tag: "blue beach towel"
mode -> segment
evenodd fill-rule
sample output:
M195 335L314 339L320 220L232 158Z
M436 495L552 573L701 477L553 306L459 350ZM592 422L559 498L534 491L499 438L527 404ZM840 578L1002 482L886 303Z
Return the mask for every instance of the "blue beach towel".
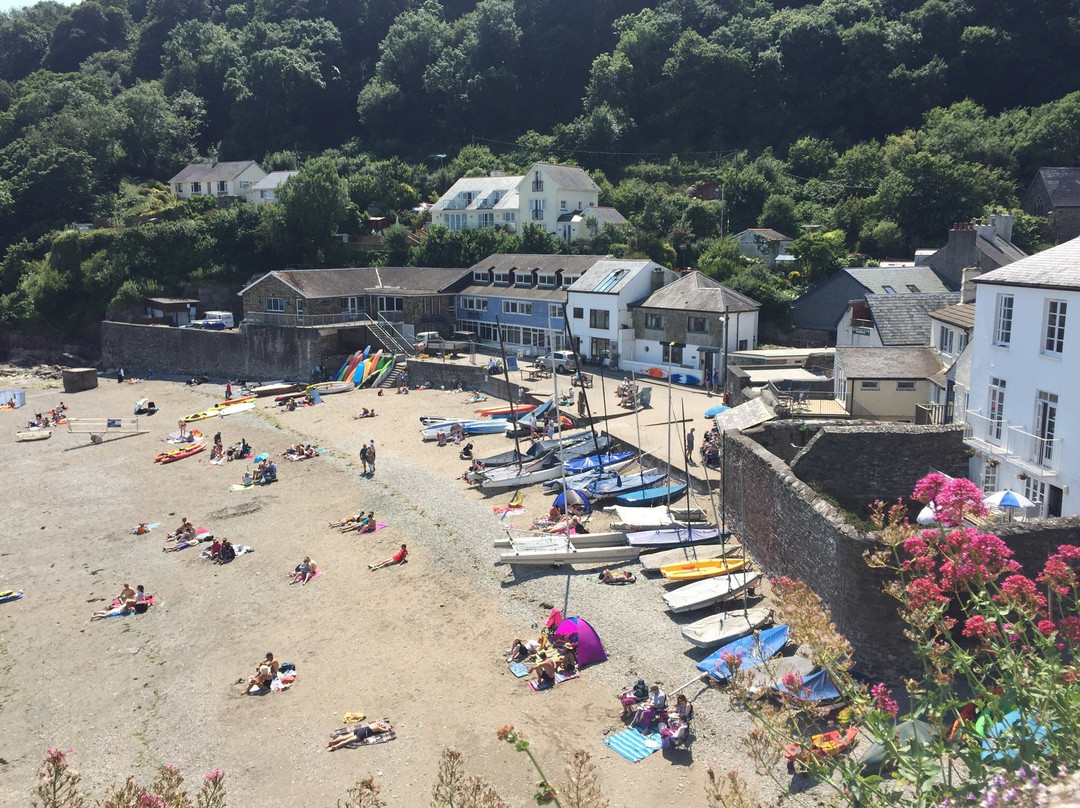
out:
M647 757L661 748L661 735L655 732L644 734L633 728L629 728L604 739L603 743L618 754L631 762L637 762Z
M509 669L514 676L520 678L527 676L529 672L527 666L521 662L516 662L511 664Z

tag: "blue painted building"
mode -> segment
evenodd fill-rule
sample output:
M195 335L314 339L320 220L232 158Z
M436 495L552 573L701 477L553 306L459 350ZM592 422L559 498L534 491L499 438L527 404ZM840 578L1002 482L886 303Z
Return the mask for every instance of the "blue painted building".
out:
M471 267L471 277L467 286L457 294L456 303L458 330L477 332L481 344L498 349L499 335L496 324L498 318L507 352L527 357L543 355L550 350L565 347L565 306L568 287L605 256L586 256L495 254Z

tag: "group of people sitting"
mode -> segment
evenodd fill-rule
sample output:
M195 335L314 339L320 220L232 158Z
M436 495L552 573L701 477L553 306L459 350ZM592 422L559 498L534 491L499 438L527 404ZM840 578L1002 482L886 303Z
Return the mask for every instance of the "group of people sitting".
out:
M616 393L619 399L620 406L632 408L636 406L638 389L630 378L624 377L616 389Z
M318 454L318 450L310 444L305 445L298 443L287 448L283 454L284 457L292 461L304 460L315 457Z
M575 533L584 535L589 532L585 525L584 517L586 514L580 506L571 504L567 509L566 514L558 505L552 505L547 516L534 522L534 527L541 528L544 533L553 534L564 534Z
M32 429L37 428L45 428L58 425L66 421L68 409L62 401L55 408L44 413L36 413L34 420L28 422L28 428ZM11 401L11 408L14 409L14 398Z
M720 465L720 445L721 437L718 429L715 426L709 430L705 434L700 448L701 460L704 465L714 468Z
M188 547L199 542L196 537L197 532L194 526L186 517L182 517L182 522L176 529L167 535L167 541L174 542L171 546L167 545L162 548L163 552L174 552Z
M237 554L235 547L228 538L219 540L215 538L206 552L206 557L215 563L220 564L225 564L230 562L236 558Z
M647 688L644 681L639 679L633 687L617 696L622 706L622 717L632 719L630 725L646 733L655 727L659 730L664 748L669 748L686 740L693 715L693 707L683 693L678 695L674 710L669 709L667 696L656 683Z
M330 527L337 527L341 533L355 531L362 534L375 532L376 524L373 511L368 511L366 515L361 511L356 516L348 516L341 520L328 523Z
M461 423L454 423L449 426L448 434L440 430L437 434L437 442L439 446L446 446L448 441L452 441L456 445L460 445L465 437L465 430Z
M251 451L252 448L243 437L239 442L235 443L226 450L225 456L228 461L236 460L245 458Z
M577 643L570 638L555 635L550 641L546 634L535 640L516 638L507 653L510 660L525 663L529 672L535 674L535 679L539 684L547 686L555 683L557 674L561 673L568 677L576 675L578 671L577 654Z
M268 457L259 463L254 472L245 472L241 482L245 486L255 484L268 484L277 481L277 466L275 461Z
M94 613L90 620L102 619L132 613L145 613L153 599L145 593L144 586L140 584L134 590L125 582L121 592L113 601L109 609L101 610Z
M363 407L360 413L354 416L354 420L359 419L374 417L376 417L376 411L372 408Z
M210 461L221 460L225 457L225 451L223 445L221 433L217 432L214 437L210 455Z

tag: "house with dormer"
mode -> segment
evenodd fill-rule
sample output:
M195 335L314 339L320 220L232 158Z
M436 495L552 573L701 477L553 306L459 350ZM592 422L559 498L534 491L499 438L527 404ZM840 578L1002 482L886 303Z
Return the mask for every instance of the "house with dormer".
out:
M510 176L497 172L485 177L461 178L430 208L432 225L444 225L452 231L498 227L516 233L529 223L541 226L544 230L565 240L590 239L604 223L618 224L626 221L615 209L599 206L600 187L579 167L535 162L524 175Z
M223 197L228 196L245 197L250 188L266 177L267 173L254 161L215 161L205 163L191 163L169 180L170 186L177 197L181 200L196 196L208 196Z

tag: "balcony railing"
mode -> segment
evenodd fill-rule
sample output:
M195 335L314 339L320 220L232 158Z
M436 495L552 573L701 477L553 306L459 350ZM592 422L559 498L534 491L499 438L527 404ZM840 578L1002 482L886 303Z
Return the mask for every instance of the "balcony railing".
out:
M297 314L281 312L263 312L245 314L245 319L250 322L256 322L268 325L302 327L324 326L337 324L362 323L370 319L365 312L344 312L329 314Z
M1061 452L1061 439L1036 435L1002 420L994 420L978 412L968 410L965 415L964 436L965 443L986 452L990 455L1023 466L1042 474L1058 471Z

